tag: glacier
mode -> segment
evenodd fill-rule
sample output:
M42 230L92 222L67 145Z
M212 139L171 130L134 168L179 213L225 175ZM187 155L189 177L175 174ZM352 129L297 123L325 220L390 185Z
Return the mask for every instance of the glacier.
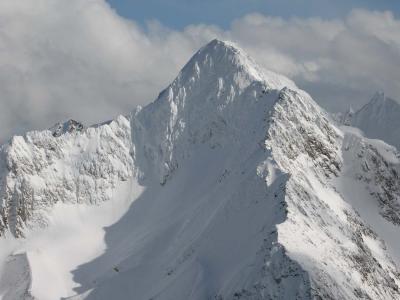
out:
M0 148L0 299L139 299L214 299L400 299L400 243L398 238L400 231L400 156L396 148L382 141L365 137L361 130L335 122L307 93L285 77L261 68L242 50L230 42L213 40L194 55L174 80L152 104L135 109L129 114L95 126L85 126L73 120L57 124L49 130L29 132L22 136L16 136Z

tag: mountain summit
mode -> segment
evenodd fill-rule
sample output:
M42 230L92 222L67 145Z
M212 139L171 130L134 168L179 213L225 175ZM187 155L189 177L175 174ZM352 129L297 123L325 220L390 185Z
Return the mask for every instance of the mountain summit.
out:
M106 124L67 131L54 136L54 131L34 131L11 139L0 151L1 235L0 294L6 299L174 299L396 299L400 298L399 245L395 236L399 234L400 212L399 160L394 149L382 142L365 138L355 129L337 127L307 93L299 89L289 79L261 69L241 50L229 42L213 40L195 54L170 86L165 89L154 102Z
M281 89L286 86L295 88L295 84L287 78L278 74L262 69L241 49L238 46L231 42L215 39L202 48L194 55L183 69L178 77L190 77L194 75L200 76L204 71L204 76L210 77L217 76L227 77L227 81L235 82L238 87L244 87L254 81L261 81L266 83L272 89Z
M360 128L368 137L373 138L381 139L399 149L400 149L400 104L396 101L388 97L382 92L377 92L371 100L357 112L355 112L350 125Z

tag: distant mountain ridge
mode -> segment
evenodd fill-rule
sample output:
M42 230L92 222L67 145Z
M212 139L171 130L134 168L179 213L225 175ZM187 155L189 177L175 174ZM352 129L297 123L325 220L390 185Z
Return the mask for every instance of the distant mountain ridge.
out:
M386 96L384 92L377 92L371 100L359 110L353 113L348 124L361 129L369 138L374 138L383 140L399 149L400 149L400 103Z

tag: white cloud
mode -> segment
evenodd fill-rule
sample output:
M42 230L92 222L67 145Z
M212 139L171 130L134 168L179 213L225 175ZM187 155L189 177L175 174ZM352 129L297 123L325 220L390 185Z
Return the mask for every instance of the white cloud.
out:
M153 99L159 90L171 80L181 66L189 57L194 48L205 42L200 39L197 44L190 39L172 31L161 32L161 26L151 26L148 33L144 33L137 25L121 18L113 12L103 0L28 0L24 1L2 0L0 7L0 141L14 133L33 128L44 128L59 120L71 117L82 120L88 123L101 121L122 112L128 113L136 104L143 104Z
M0 140L27 129L48 127L60 119L73 118L81 120L88 124L111 118L119 113L128 113L135 105L148 103L172 80L182 66L199 47L215 37L234 40L244 48L263 66L290 76L301 86L305 88L324 106L331 109L341 109L350 102L357 106L366 101L375 90L383 89L393 96L400 98L400 87L398 83L400 76L400 21L388 12L354 11L344 20L300 19L287 20L254 14L236 20L228 31L210 25L192 25L181 31L173 31L153 20L144 30L133 22L120 17L102 0L1 0L0 8Z
M331 110L342 109L350 103L357 107L367 100L375 90L383 89L394 97L400 97L400 87L398 80L400 73L400 53L399 49L400 37L400 22L389 12L372 12L361 10L354 11L344 20L299 19L285 20L258 15L248 16L236 21L232 26L231 35L236 39L260 62L265 66L292 77L298 84L308 90L324 106Z

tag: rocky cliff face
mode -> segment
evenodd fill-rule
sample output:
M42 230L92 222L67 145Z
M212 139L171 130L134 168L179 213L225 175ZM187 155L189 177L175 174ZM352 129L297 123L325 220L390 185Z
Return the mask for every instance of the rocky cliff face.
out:
M82 125L77 127L78 131L69 126L66 131L53 130L28 132L25 136L14 136L9 143L1 148L1 158L2 162L0 166L1 181L0 230L2 234L7 230L17 237L23 236L25 226L46 226L46 211L50 210L57 201L68 203L83 203L98 204L111 198L115 187L118 182L127 180L133 173L133 161L130 154L131 148L130 122L122 116L109 124L94 128L83 129Z
M43 271L29 265L29 254L17 273L23 279L16 294L0 284L0 292L24 299L24 294L44 300L65 297L72 299L326 299L398 299L400 295L399 259L395 255L397 244L385 228L398 232L399 200L397 151L389 146L368 140L358 133L338 127L307 93L298 89L293 82L281 76L262 70L241 50L229 43L215 40L196 53L171 85L164 90L155 102L107 124L86 128L71 122L50 131L28 133L22 137L15 137L1 149L1 226L4 236L9 231L20 238L39 226L53 226L47 217L56 203L104 205L117 194L120 183L127 182L139 190L131 194L131 205L122 218L105 230L105 251L89 261L83 259L71 270L76 287L69 291L40 293L39 287L28 283L37 274L51 275L52 269ZM361 212L346 184L357 182L358 192L370 206L368 213ZM29 241L21 248L33 251Z
M382 216L395 225L400 225L400 219L399 215L400 211L400 181L399 179L400 155L395 148L377 140L370 140L363 137L356 133L351 133L347 132L343 147L344 152L353 162L352 166L353 176L365 184L368 193L375 198L380 208Z

